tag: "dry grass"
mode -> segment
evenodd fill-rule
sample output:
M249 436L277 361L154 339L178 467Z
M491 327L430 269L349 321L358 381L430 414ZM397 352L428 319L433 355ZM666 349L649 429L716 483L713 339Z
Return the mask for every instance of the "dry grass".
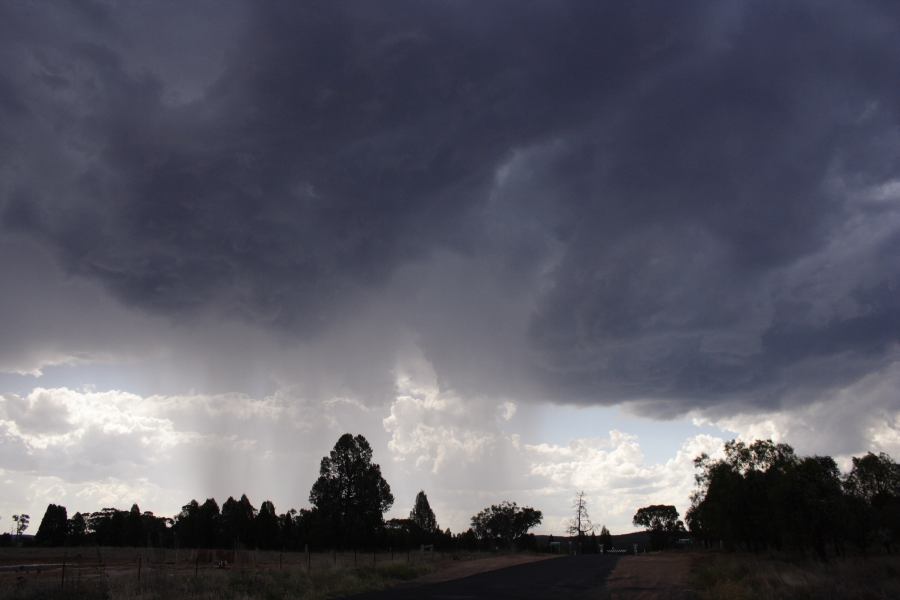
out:
M38 572L0 572L0 600L54 600L62 598L83 598L87 600L174 600L185 598L200 600L224 599L229 600L321 600L386 588L430 574L442 580L441 573L476 572L532 559L526 555L500 556L490 553L468 553L437 555L397 554L384 553L374 557L370 554L312 554L308 560L303 553L266 553L249 551L235 557L236 563L225 569L214 568L212 564L200 562L195 565L196 554L182 550L176 563L170 550L155 557L151 551L130 548L97 548L66 552L59 549L28 549L0 553L0 564L43 564L48 567ZM64 588L61 568L47 564L57 563L68 560ZM139 578L137 566L140 555L142 567Z
M161 571L147 573L139 583L131 572L111 573L107 576L77 583L72 581L63 591L57 581L32 579L24 580L0 590L0 598L15 600L54 600L58 598L74 598L118 600L156 600L186 598L201 600L279 600L284 599L315 600L342 596L364 591L382 589L406 580L413 579L430 570L427 565L394 564L381 566L322 571L310 573L298 570L284 571L249 570L208 570L198 574Z
M698 553L691 573L693 586L701 600L744 600L830 599L875 600L900 598L900 557L891 556L857 557L834 559L826 563L775 556L744 554Z
M668 552L625 556L619 559L606 581L606 588L609 598L616 600L655 600L659 598L673 599L689 597L688 582L693 562L693 555L686 552Z

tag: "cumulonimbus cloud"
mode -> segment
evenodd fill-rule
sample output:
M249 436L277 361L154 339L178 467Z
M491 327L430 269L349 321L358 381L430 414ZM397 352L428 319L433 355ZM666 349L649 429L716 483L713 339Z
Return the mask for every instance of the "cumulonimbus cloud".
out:
M801 388L810 398L887 366L900 331L900 194L897 187L898 14L883 2L828 6L761 2L631 4L425 1L381 6L279 2L199 6L188 15L149 11L160 32L176 22L200 24L211 10L209 39L174 27L171 38L181 54L216 57L180 62L140 42L134 6L9 4L2 8L0 53L11 68L0 77L1 235L25 238L48 249L66 272L98 283L130 308L177 321L209 314L245 322L311 345L372 304L389 303L381 318L411 339L432 363L443 387L468 395L584 403L639 401L648 413L669 416L726 403L751 410L776 408Z

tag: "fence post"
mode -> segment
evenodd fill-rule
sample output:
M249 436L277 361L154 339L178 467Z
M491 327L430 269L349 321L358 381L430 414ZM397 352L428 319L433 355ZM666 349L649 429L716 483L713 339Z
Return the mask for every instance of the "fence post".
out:
M354 567L358 566L357 565L357 550L358 549L354 548Z
M281 571L283 568L283 550L282 550L279 555L279 570Z
M373 550L373 566L377 565L376 564L376 554L377 550Z
M305 548L307 559L307 570L309 574L311 571L311 557L308 544L305 544Z
M67 554L64 554L63 565L62 564L61 586L61 590L64 590L65 584L65 580L66 562Z
M195 563L195 577L197 577L199 568L200 556L199 551L198 551L196 556Z
M392 546L390 546L391 561L393 564L394 558L394 552Z
M138 563L137 575L138 587L140 591L141 574L142 566L142 554L137 558L139 558Z
M333 549L333 565L336 566L337 564L337 555L336 550Z

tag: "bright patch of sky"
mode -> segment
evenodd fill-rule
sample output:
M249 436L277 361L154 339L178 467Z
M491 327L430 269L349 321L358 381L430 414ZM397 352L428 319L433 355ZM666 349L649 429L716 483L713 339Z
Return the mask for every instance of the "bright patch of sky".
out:
M535 406L519 406L511 420L499 422L501 429L507 433L518 433L526 444L538 444L543 443L564 445L575 439L604 438L613 430L636 436L640 443L645 459L649 463L662 463L671 458L687 438L702 434L727 439L737 437L735 432L707 424L699 424L689 417L671 420L654 420L630 414L618 406L607 407L597 406L582 407L567 405L542 404Z

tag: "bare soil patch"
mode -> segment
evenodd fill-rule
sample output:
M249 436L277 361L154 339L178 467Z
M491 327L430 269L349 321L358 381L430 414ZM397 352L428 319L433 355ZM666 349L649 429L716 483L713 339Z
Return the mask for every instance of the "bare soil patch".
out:
M681 553L661 553L659 554L645 554L634 556L626 556L620 559L607 581L607 589L610 600L636 600L683 599L691 597L690 586L690 576L692 564L691 554Z

